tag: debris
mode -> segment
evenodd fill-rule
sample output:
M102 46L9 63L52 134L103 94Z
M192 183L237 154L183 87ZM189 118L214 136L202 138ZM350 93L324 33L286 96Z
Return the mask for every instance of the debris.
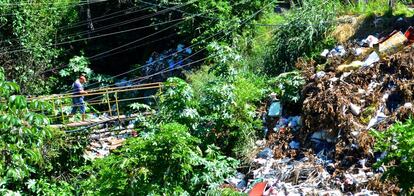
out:
M282 107L280 102L278 101L274 101L271 105L269 109L268 116L273 117L277 117L281 116Z
M244 180L245 176L245 175L239 172L235 176L226 180L227 182L235 187L240 190L242 190L246 188L247 186L247 182Z
M264 140L259 140L254 143L259 147L261 147L265 145L266 141Z
M350 109L353 114L357 116L358 115L359 115L361 111L361 107L356 105L352 103L350 105Z
M360 61L353 61L353 62L349 64L345 64L338 66L336 70L339 72L346 72L358 69L362 66L364 65L364 63Z
M367 127L367 129L369 129L376 125L382 121L387 117L383 112L380 111L382 110L378 110L375 117L371 119Z
M411 27L404 36L401 32L396 31L379 40L374 36L368 36L363 42L363 46L359 47L352 43L341 45L330 51L326 50L320 56L326 56L329 60L323 62L323 66L317 65L313 62L299 61L296 66L302 71L307 83L302 91L304 100L300 116L281 116L282 112L273 112L278 118L266 118L265 124L268 129L276 131L269 134L265 143L260 141L257 148L263 149L251 163L245 177L248 186L242 192L249 193L257 182L266 182L267 190L261 189L261 194L276 195L376 195L385 193L389 195L397 194L401 190L393 183L380 181L381 174L386 168L373 169L372 165L380 158L378 153L373 149L374 140L368 131L372 128L383 131L397 120L403 120L413 112L414 77L414 45L404 46L414 30ZM270 106L268 114L273 110L276 106ZM286 111L287 115L293 111ZM377 22L383 20L379 18Z
M256 184L255 184L251 191L249 192L249 196L263 196L263 194L267 185L267 183L265 182L260 182Z
M362 48L358 48L354 49L354 54L355 56L359 56L363 54L364 49Z
M329 52L328 57L340 56L341 57L345 55L346 53L346 51L344 47L345 46L339 45L333 49Z
M289 147L292 149L299 149L300 147L300 142L296 141L292 141L289 143Z
M258 158L267 159L268 159L273 157L273 153L271 149L267 147L260 152L259 153L257 156Z
M325 57L327 57L328 53L329 55L329 50L328 49L324 49L322 53L321 52L320 56Z
M414 42L414 29L411 25L406 31L404 35L405 35L405 36L408 40L411 44L412 43Z
M362 47L367 47L367 46L372 48L375 45L379 43L379 39L372 35L369 35L367 38L360 41L359 44Z
M269 96L272 101L278 101L277 96L277 94L273 92L269 95Z
M399 51L404 47L404 43L408 41L407 37L400 31L398 32L393 32L391 35L390 33L390 37L379 44L379 53L382 55L391 55Z
M316 73L316 77L318 78L321 78L325 76L326 74L324 71L320 71Z
M367 58L364 62L364 65L362 66L370 66L375 63L379 61L380 61L380 57L379 56L376 52L372 52Z
M84 153L85 157L92 160L96 158L102 158L110 154L110 152L120 147L125 142L126 138L131 137L136 137L137 134L135 130L132 130L128 129L115 132L107 129L102 129L100 130L96 130L91 134L89 138L91 141Z

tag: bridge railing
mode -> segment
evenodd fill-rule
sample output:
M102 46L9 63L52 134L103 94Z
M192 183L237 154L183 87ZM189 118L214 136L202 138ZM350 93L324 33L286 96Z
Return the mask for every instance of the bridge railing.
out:
M121 109L120 105L126 105L131 102L143 100L149 100L155 98L154 94L162 88L162 83L146 83L148 84L143 84L128 86L96 89L88 90L86 89L87 94L80 95L76 95L72 93L60 94L27 98L28 102L36 101L40 101L51 106L52 110L48 111L43 109L34 110L31 112L39 112L49 117L53 124L61 124L61 126L75 123L70 121L77 114L71 114L72 107L81 106L82 104L75 105L72 101L72 99L83 96L84 98L85 105L91 112L85 113L88 117L92 114L100 114L98 115L106 114L107 117L120 119L125 117L125 112ZM147 91L153 91L151 95L147 95Z

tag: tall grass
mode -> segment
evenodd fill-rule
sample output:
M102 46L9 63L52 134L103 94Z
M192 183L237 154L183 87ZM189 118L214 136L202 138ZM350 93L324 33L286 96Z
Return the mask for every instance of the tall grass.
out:
M400 15L408 17L412 17L414 14L414 10L409 9L406 5L408 3L413 3L408 1L402 0L397 1L392 9L389 5L389 0L371 0L367 2L369 3L365 3L362 1L358 1L358 3L348 4L344 5L340 5L341 7L340 12L341 14L356 15L364 15L368 16L375 15Z
M324 47L319 43L323 42L334 25L334 20L336 15L337 1L317 0L304 0L302 7L295 8L285 15L285 20L286 22L278 26L267 52L267 57L263 69L267 74L276 75L293 69L295 63L299 57L304 57L309 56L320 47Z

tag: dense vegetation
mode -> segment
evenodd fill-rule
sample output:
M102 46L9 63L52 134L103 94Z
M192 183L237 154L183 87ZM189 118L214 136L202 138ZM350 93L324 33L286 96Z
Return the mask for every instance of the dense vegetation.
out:
M329 34L332 30L338 13L370 12L380 1L369 4L347 5L339 1L305 0L282 14L274 13L275 2L268 0L224 1L219 0L133 1L108 2L88 4L72 0L5 1L0 1L0 61L2 68L0 76L0 194L71 195L176 195L235 194L230 190L218 188L225 179L235 174L238 167L253 157L254 141L263 137L262 122L256 112L267 95L272 92L277 93L282 102L300 106L302 99L300 91L306 82L294 65L299 58L312 59L324 48L332 45L333 38ZM50 128L51 120L36 110L53 112L52 104L46 102L30 101L21 95L43 95L67 91L72 81L81 73L86 73L91 82L103 85L153 74L167 68L200 60L193 68L182 68L170 75L149 77L142 82L163 81L164 85L158 95L157 103L151 106L157 113L150 117L139 116L136 120L140 133L138 137L128 139L123 146L106 157L92 161L83 156L89 132L69 134ZM398 123L387 132L373 132L378 141L378 150L390 152L379 164L395 161L401 163L391 168L385 177L398 179L403 188L412 188L414 179L403 177L401 173L413 173L412 130L413 121L409 121L403 124ZM112 49L126 44L143 44L135 41L139 37L149 46L143 47ZM130 111L152 110L149 106L142 103L129 105ZM155 39L167 35L169 43L159 44ZM131 69L136 70L117 78L112 76ZM135 32L130 29L151 25L143 31ZM115 70L119 58L125 67ZM96 18L90 16L91 11L97 14ZM114 65L105 70L106 63Z

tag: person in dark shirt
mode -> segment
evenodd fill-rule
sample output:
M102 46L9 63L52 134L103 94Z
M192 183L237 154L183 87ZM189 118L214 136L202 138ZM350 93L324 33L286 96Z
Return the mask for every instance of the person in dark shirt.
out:
M85 109L84 96L80 96L78 95L88 94L86 93L88 92L84 91L83 84L86 83L86 76L82 75L73 83L72 87L73 91L72 91L74 96L72 99L72 104L73 102L71 114L73 114L72 115L76 113L79 108L81 115L82 113L82 119L84 122L85 118Z

